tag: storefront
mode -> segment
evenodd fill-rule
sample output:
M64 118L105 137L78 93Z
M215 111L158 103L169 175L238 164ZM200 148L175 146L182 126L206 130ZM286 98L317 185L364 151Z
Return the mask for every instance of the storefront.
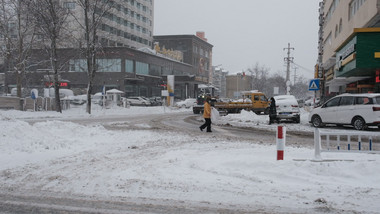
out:
M331 92L337 92L344 93L342 92L355 93L380 93L380 82L379 78L380 70L380 28L362 28L358 29L355 29L353 34L336 50L336 63L334 71L334 78L327 83Z
M168 58L145 52L124 47L117 47L113 48L104 48L102 52L97 56L97 66L98 70L93 83L93 93L101 92L104 86L106 90L113 89L117 89L124 92L125 97L133 96L156 97L161 96L161 91L165 90L166 78L169 75L175 75L175 95L176 99L184 99L190 97L196 97L198 84L204 84L208 82L208 78L202 76L198 76L197 71L192 65L177 61ZM81 50L77 49L59 49L59 60L61 70L59 73L61 87L73 90L75 94L82 94L86 93L88 80L88 75L86 71L87 65L86 60L81 54ZM44 88L51 87L52 82L51 71L47 68L51 67L50 63L38 63L49 57L41 50L34 50L29 61L30 64L36 66L28 66L29 70L26 73L23 82L23 87L28 88L36 88L42 92ZM9 87L16 84L16 76L14 72L6 72L6 85Z

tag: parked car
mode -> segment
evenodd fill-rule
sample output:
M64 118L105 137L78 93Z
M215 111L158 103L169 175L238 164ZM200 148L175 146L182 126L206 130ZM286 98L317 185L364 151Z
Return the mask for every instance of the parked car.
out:
M276 105L276 114L277 112L276 119L278 120L282 120L293 121L297 123L300 123L300 111L298 103L296 98L292 95L280 95L278 96L274 96L273 98L275 99Z
M187 99L186 99L182 101L176 102L175 106L183 108L189 108L197 104L195 103L197 102L195 98L189 98Z
M86 103L87 102L86 98L87 100L87 95L79 95L75 96L71 96L69 97L70 101L71 104L78 105L82 105Z
M102 106L103 104L103 99L106 99L105 95L104 95L100 92L97 93L92 96L91 102L95 104L98 104Z
M132 106L150 106L151 104L151 102L147 99L142 98L144 97L128 97L126 100L127 103Z
M316 106L320 103L320 99L318 98L311 98L307 99L304 103L305 106Z
M161 97L153 97L149 98L150 101L152 106L160 106L164 103L163 102Z
M315 127L322 127L326 124L333 124L341 126L344 125L352 125L354 129L359 130L363 130L370 126L380 126L380 93L375 94L369 93L367 94L342 94L334 97L325 102L323 105L312 110L309 116L309 122Z

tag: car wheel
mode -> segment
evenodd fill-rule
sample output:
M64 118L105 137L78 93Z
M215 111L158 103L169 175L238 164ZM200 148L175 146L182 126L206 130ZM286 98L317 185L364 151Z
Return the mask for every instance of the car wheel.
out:
M318 128L323 126L322 120L321 119L318 115L314 115L311 120L313 126Z
M363 130L367 128L365 127L367 127L363 118L359 117L355 117L352 121L352 126L353 124L354 129L359 130Z
M295 124L296 123L300 123L300 117L298 117L294 119Z

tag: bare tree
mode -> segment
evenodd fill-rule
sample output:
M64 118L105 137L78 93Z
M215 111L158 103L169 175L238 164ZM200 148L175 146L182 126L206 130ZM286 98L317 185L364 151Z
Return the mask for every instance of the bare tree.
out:
M27 10L30 6L30 1L22 0L0 0L0 30L3 41L1 48L2 57L4 58L5 63L8 67L8 71L14 70L16 74L17 88L17 96L22 97L22 84L26 66L34 40L35 26L30 15Z
M266 65L260 66L258 62L252 68L248 68L248 70L251 74L252 78L252 89L256 89L262 91L263 91L264 88L266 83L265 84L267 77L268 79L269 71L270 69L265 66Z
M67 18L68 14L68 10L62 6L58 0L32 0L33 4L31 8L36 22L38 25L39 32L48 37L49 43L46 47L49 52L51 65L54 74L54 78L55 100L56 108L57 112L62 112L60 100L59 90L60 86L59 81L59 69L57 49L58 49L58 44L60 40L63 40L62 35L63 27Z
M290 93L296 97L299 98L306 98L308 94L308 81L302 76L300 76L295 84L292 86L291 87Z
M88 83L87 92L87 101L86 112L91 114L91 95L93 91L93 87L96 74L98 68L96 63L97 59L97 53L101 50L101 46L98 40L98 30L103 23L103 19L106 13L114 7L114 1L110 0L77 0L78 4L79 4L83 11L84 16L84 20L79 19L81 18L76 17L78 24L83 31L84 35L85 45L85 52L87 64Z
M266 80L265 85L265 89L262 91L269 96L273 96L274 94L274 87L278 87L279 89L279 94L285 94L286 92L286 82L285 77L280 73L282 72L279 72L272 75Z

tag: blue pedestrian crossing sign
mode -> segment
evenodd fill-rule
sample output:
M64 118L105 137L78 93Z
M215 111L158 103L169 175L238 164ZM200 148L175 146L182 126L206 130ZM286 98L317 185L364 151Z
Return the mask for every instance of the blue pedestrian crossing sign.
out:
M312 79L309 84L309 91L315 91L320 90L320 80L318 79Z

